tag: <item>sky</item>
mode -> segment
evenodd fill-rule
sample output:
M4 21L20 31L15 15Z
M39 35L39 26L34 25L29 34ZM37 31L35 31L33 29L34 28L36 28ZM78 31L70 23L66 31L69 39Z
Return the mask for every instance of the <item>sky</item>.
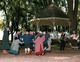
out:
M5 18L1 15L3 15L1 10L0 12L0 21L4 19Z

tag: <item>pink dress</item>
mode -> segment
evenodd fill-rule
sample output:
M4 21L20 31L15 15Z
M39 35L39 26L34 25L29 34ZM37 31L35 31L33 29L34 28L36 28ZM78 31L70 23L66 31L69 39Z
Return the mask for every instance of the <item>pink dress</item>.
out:
M41 54L44 50L43 47L43 43L45 40L45 38L38 37L35 41L33 41L35 44L35 53Z

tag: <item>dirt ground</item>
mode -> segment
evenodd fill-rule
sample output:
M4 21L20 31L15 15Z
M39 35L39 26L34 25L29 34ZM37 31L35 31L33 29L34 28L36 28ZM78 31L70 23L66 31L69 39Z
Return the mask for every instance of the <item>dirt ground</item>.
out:
M0 49L0 62L80 62L80 50L74 50L70 48L66 48L65 51L61 51L60 52L59 47L53 47L51 52L49 53L47 53L43 56L37 56L34 54L24 55L24 51L22 48L22 52L18 55L17 56L13 56L13 55L8 53L7 55L2 54L2 52Z

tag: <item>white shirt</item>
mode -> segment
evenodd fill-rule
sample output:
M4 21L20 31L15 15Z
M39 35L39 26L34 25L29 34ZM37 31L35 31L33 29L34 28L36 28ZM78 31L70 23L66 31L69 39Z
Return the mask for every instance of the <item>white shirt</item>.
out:
M77 35L76 37L76 34L72 34L70 37L75 40L76 40L80 37Z

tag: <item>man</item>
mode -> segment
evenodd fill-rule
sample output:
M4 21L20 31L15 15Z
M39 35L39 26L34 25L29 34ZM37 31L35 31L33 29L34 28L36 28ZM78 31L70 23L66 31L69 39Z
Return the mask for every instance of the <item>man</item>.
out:
M76 40L80 37L78 36L77 35L74 30L73 33L70 37L73 39L71 40Z
M65 48L65 42L67 39L63 31L62 32L60 39L61 43L60 46L60 50L63 50L64 52Z
M24 43L25 47L25 55L30 53L30 38L29 31L26 30L26 33L22 36L23 38Z
M33 44L34 44L32 40L33 39L35 38L34 32L31 30L30 31L30 35L29 33L30 37L30 49L33 51L31 52L33 55L34 51Z
M71 40L72 48L76 49L77 48L78 49L77 45L78 47L78 45L77 41L79 37L75 32L74 30L73 33L70 37L71 37Z

